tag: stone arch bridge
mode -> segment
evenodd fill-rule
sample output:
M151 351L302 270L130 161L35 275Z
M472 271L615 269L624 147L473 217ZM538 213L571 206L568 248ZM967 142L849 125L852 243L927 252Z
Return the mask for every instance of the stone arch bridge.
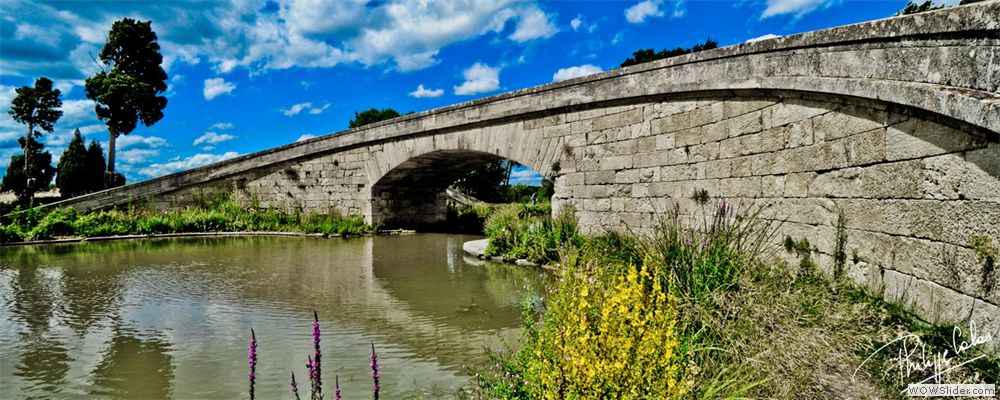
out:
M928 320L959 323L973 316L980 325L1000 330L1000 274L976 255L969 242L979 234L1000 241L1000 2L987 2L721 48L522 90L411 115L227 160L219 163L57 203L81 209L109 207L144 198L163 208L188 205L195 194L234 188L256 197L262 204L364 215L366 219L404 225L444 218L444 190L461 173L498 157L514 160L555 179L554 208L573 205L583 229L590 232L628 227L641 230L652 226L659 212L677 207L691 213L698 208L690 198L696 190L747 204L766 204L782 224L783 235L807 239L819 249L821 265L832 269L839 215L844 215L848 258L847 275L892 300L904 302Z

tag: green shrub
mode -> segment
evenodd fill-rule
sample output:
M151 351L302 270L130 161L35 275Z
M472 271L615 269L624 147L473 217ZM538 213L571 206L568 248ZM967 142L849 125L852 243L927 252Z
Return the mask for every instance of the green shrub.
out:
M0 224L0 243L10 243L23 241L23 234L17 225L9 224Z
M548 205L533 205L518 204L498 207L486 221L484 232L489 238L489 243L485 252L486 256L501 256L509 260L524 259L541 263L552 263L558 261L560 250L568 246L578 246L582 244L582 238L578 232L577 225L572 209L566 208L559 213L555 219L549 217L551 210Z
M68 236L73 235L74 231L72 224L76 217L76 212L70 208L56 209L42 217L34 227L29 231L27 236L32 240L41 240L50 239L61 236Z

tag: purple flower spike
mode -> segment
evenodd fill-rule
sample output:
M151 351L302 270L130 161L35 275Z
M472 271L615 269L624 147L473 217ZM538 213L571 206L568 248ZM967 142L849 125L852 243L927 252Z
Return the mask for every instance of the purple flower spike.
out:
M372 376L373 382L374 400L379 400L379 393L380 389L377 359L377 355L374 348L374 344L372 342L371 347L372 348L371 359Z
M321 364L320 334L320 325L318 319L318 314L314 309L313 336L314 354L312 358L312 366L311 371L313 376L311 380L313 388L313 399L322 399Z
M257 362L257 357L256 353L257 343L254 330L251 327L251 339L249 347L248 358L249 363L250 367L250 371L248 375L249 385L249 396L251 400L253 400L255 396L254 390L255 380L255 370Z
M293 371L291 374L291 380L290 385L291 391L293 395L296 400L300 400L296 381L295 376Z
M341 395L341 389L339 385L339 376L335 376L335 400L342 400Z

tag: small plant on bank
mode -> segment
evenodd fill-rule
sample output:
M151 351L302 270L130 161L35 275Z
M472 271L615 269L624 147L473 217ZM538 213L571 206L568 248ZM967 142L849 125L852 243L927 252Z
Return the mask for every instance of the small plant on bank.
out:
M576 246L582 243L582 237L578 232L576 220L572 209L567 207L560 211L555 218L550 217L550 208L546 205L531 205L519 204L499 207L488 217L483 231L490 239L485 252L486 256L500 256L508 260L526 259L538 263L553 263L559 261L559 251L568 246Z

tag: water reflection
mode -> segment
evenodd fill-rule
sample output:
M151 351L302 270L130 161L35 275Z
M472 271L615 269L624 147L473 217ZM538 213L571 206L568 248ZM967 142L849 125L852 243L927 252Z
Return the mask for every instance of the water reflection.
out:
M114 335L92 373L94 387L88 392L92 396L120 399L162 399L171 397L173 374L172 358L169 354L170 344L157 338L142 339L136 336L137 333L126 328L116 327Z
M467 380L463 366L485 363L482 347L498 345L500 338L513 338L519 324L519 305L525 296L542 291L543 279L537 270L493 264L473 265L462 257L461 244L472 237L423 234L409 236L338 240L278 238L196 239L96 243L47 247L4 248L0 257L0 342L0 398L52 397L69 398L196 398L245 397L246 333L252 325L258 331L260 364L258 392L261 398L286 396L289 370L301 375L310 340L309 316L314 308L320 313L324 332L324 382L330 382L338 374L348 397L368 397L367 344L373 341L379 350L386 397L449 394Z

